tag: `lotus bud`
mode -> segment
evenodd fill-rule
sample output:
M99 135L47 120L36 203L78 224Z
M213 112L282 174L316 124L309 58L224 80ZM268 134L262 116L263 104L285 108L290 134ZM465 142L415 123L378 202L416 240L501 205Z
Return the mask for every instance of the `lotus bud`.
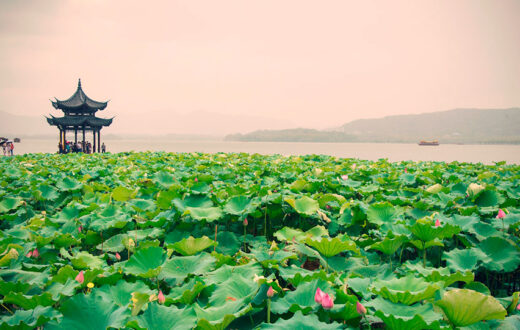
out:
M81 233L83 228L82 228L81 224L78 228L78 232Z
M121 259L121 257L119 253L117 251L115 255L115 256L118 261L122 260Z
M246 226L248 225L248 221L246 217L243 222L243 225Z
M436 219L435 223L435 227L439 227L441 224L439 219Z
M320 289L321 288L317 288L315 295L315 301L316 303L321 304L322 302L322 298L324 294Z
M198 182L198 179L196 178L195 177L194 182Z
M404 168L404 173L407 173L407 168Z
M365 307L358 301L356 305L356 310L358 313L358 314L362 315L366 314L367 311Z
M163 293L161 292L163 291L159 291L159 293L157 297L158 298L158 302L161 304L163 304L165 301L165 297Z
M267 296L270 298L272 298L274 295L275 291L272 286L270 286L267 292Z
M83 271L80 271L78 275L76 276L75 280L81 284L83 284L84 280L84 275Z
M520 310L520 303L519 303L516 308L516 310Z
M26 255L26 257L31 258L32 256L32 251L29 251Z
M333 306L334 305L333 300L327 293L323 293L322 300L322 307L325 309L331 309Z
M498 219L502 219L506 217L506 216L505 212L501 209L499 209L498 214L496 217Z
M38 258L40 254L39 253L38 249L34 249L32 253L32 255L34 258Z
M341 178L343 180L348 180L349 176L348 178L348 175L342 175Z

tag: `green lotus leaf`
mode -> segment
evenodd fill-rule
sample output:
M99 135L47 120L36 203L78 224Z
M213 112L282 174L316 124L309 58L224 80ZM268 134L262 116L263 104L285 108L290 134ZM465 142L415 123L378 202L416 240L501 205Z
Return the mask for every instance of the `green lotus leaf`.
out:
M75 191L79 190L83 187L82 183L74 179L67 176L60 181L56 184L57 188L62 191Z
M311 215L315 215L319 208L319 202L307 196L302 196L302 197L298 199L290 198L286 198L285 200L288 204L292 206L295 211L300 214Z
M303 241L308 238L317 238L325 236L328 236L328 230L323 226L316 226L305 232L301 230L288 227L284 227L274 233L274 237L281 241L291 241L293 240L298 242Z
M173 199L177 197L179 197L179 192L175 191L167 190L169 191L160 191L157 195L157 205L162 209L167 210L171 208Z
M243 278L253 280L255 275L259 276L263 274L263 270L260 264L256 262L249 262L248 264L236 266L224 265L220 267L216 270L208 274L207 274L205 282L209 285L213 284L217 284L223 282L235 274L242 276Z
M49 280L50 274L50 270L48 269L41 271L30 271L18 269L0 269L0 278L7 282L21 282L36 286L41 287Z
M0 213L6 213L10 211L18 208L22 203L22 199L17 197L16 198L10 197L3 197L1 201L0 202Z
M46 290L46 292L50 293L52 295L52 299L56 301L58 301L62 296L65 297L69 297L75 295L77 287L81 287L80 283L73 279L69 278L63 285L63 283L55 282L50 285Z
M50 320L58 317L59 313L51 307L36 306L34 309L28 310L16 310L13 315L8 316L4 316L1 320L3 324L20 329L25 328L21 326L33 328L39 327Z
M91 269L102 268L105 264L104 260L97 256L95 256L85 251L82 251L76 254L70 259L73 266L78 269Z
M197 324L201 329L208 330L223 330L234 320L247 314L252 308L251 304L244 305L243 300L238 300L234 301L230 300L224 304L219 306L208 307L203 309L197 304L193 305L199 321Z
M209 222L212 222L221 218L222 218L223 214L222 210L218 207L191 207L187 208L183 215L189 214L193 219L200 220L205 220Z
M136 319L140 327L151 330L154 329L160 330L165 329L170 329L174 330L181 329L192 329L196 326L197 317L192 307L187 307L183 309L180 309L174 306L170 306L168 307L160 305L157 303L151 303L143 314L139 315Z
M184 239L171 245L170 247L180 254L184 256L189 256L197 254L199 252L216 245L216 242L210 239L206 236L199 238L195 238L192 236Z
M443 253L442 259L446 261L446 265L452 270L457 271L472 271L476 269L477 265L485 259L486 255L481 251L477 249L455 249L451 251Z
M47 292L45 292L40 295L25 295L21 293L9 293L3 298L3 302L7 304L13 304L21 307L22 308L27 310L36 308L38 306L44 306L44 307L53 305L55 303L51 294Z
M105 330L110 327L113 328L119 328L124 326L130 316L130 311L125 307L120 307L115 305L108 301L104 300L101 296L93 294L86 295L79 294L61 304L60 312L64 315L60 322L51 322L44 328L53 329L61 329L94 330L101 329Z
M289 311L293 313L300 311L304 314L308 314L310 311L319 306L314 299L316 291L318 287L325 293L332 294L330 283L317 279L310 282L305 282L301 284L293 291L288 292L283 298L281 297L272 302L272 312L278 314L283 314Z
M173 303L181 303L187 305L192 304L197 297L206 286L200 278L196 277L185 284L181 286L173 287L170 292L166 297L166 304Z
M475 198L474 203L480 207L486 207L497 206L502 203L503 203L504 199L499 193L493 190L484 190L479 193L477 197Z
M147 248L141 249L131 256L129 260L126 263L123 268L125 272L134 275L147 278L156 277L161 271L161 266L163 265L166 258L166 254L162 248L158 247L149 247Z
M377 294L395 303L401 303L406 305L410 305L419 301L430 298L440 289L443 287L442 283L438 282L431 283L422 278L415 277L412 275L407 275L403 277L385 281L377 279L372 285L372 291Z
M140 281L132 282L128 282L123 280L119 280L115 285L105 285L96 290L97 294L119 306L127 306L131 303L132 293L135 292L139 292L149 294L155 293L147 285Z
M463 272L458 270L453 274L448 268L438 267L440 268L424 267L420 262L414 263L408 261L402 265L408 271L414 273L419 274L429 281L432 282L444 282L444 288L456 282L462 282L469 283L474 281L474 275L470 270Z
M414 225L408 227L412 234L420 240L424 242L431 241L437 238L438 239L450 238L454 235L460 232L461 228L447 223L442 224L441 226L435 227L433 217L427 217L416 221Z
M407 237L403 235L400 235L393 238L386 237L381 241L375 243L369 246L370 249L374 249L388 255L393 255L402 244L408 241Z
M469 282L471 283L467 283L464 287L464 289L467 289L479 292L486 295L491 295L491 293L488 287L482 283L480 282ZM514 304L513 308L516 308L517 304Z
M319 240L311 239L309 238L305 240L305 243L320 252L320 254L327 258L332 257L342 252L347 251L351 251L359 255L360 251L355 242L349 239L345 239L343 240L338 237L332 239L328 239L323 237Z
M281 277L285 280L289 282L294 286L297 286L304 282L309 282L316 279L321 279L324 281L334 281L334 274L327 274L323 269L319 271L311 271L298 267L294 264L289 267L281 267L278 269Z
M335 202L336 202L340 205L342 205L347 202L346 198L343 196L338 194L328 193L323 195L318 199L318 200L320 208L325 209L328 203Z
M165 263L159 276L161 279L172 280L178 282L182 282L189 274L202 275L207 273L215 268L215 258L205 252L194 256L174 257Z
M286 260L291 259L298 259L298 256L293 252L281 250L271 251L273 250L267 250L262 247L259 247L251 249L250 254L252 254L256 260L260 262L262 266L267 268L271 265L283 264Z
M233 275L223 282L218 284L215 289L211 295L209 300L209 304L213 306L225 304L228 300L241 300L245 302L251 300L259 289L259 285L254 281L250 279L246 279L239 275Z
M176 182L174 176L169 173L164 171L160 171L155 174L153 180L155 182L164 188L168 189L170 187Z
M389 329L403 330L426 329L440 329L441 325L440 320L442 319L442 315L434 311L432 303L420 304L409 306L398 303L394 303L378 297L365 304L365 307L372 308L375 310L374 315L381 319Z
M324 329L343 329L342 325L336 322L326 323L319 321L318 316L313 314L304 316L301 311L297 311L294 316L286 320L279 318L274 324L262 323L260 326L261 329L278 329L282 330L291 329L307 330Z
M464 289L454 289L444 293L443 298L435 303L438 306L443 310L446 316L452 324L458 327L470 325L483 320L504 319L507 313L503 306L494 298L472 290Z
M380 203L375 203L369 206L367 213L367 217L368 221L372 223L380 226L386 223L394 223L398 217L399 213L391 203L387 202Z
M477 248L474 248L476 253L483 252L488 257L483 262L483 267L489 270L498 272L502 271L507 272L513 272L520 264L520 253L513 243L501 237L489 237L481 242Z
M298 179L289 185L289 189L294 192L300 192L304 190L309 190L310 186L310 185L307 181L302 179Z
M133 199L127 203L132 206L136 211L142 213L147 212L151 212L155 211L156 207L156 203L152 200L144 199Z
M119 186L115 188L112 191L111 195L114 200L121 202L125 202L131 199L135 193L135 191L130 189L123 186Z
M59 196L58 190L54 187L46 184L42 184L38 187L37 191L39 196L38 197L43 200L48 200L52 201L56 200Z
M99 211L94 218L89 227L93 230L97 231L101 231L113 228L117 228L120 229L122 228L133 219L118 206L114 205L109 205L99 210Z
M234 196L226 203L224 207L224 211L229 214L240 216L241 215L246 215L254 212L258 205L254 200L242 195L240 196Z
M214 206L213 203L209 197L202 195L188 195L190 196L186 196L183 200L177 199L173 199L173 203L177 209L181 212L186 212L184 211L188 208L210 208Z
M416 184L416 175L410 173L400 174L399 181L401 182L405 185L412 186Z
M216 251L223 254L228 255L233 255L240 250L241 246L242 246L243 240L238 237L235 233L227 231L219 231L217 236L217 240Z

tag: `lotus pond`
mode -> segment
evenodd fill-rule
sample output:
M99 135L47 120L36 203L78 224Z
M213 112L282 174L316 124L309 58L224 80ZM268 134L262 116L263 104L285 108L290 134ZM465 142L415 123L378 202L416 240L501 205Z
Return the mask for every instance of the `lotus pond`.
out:
M91 329L122 328L147 329L279 329L342 329L346 328L431 329L449 328L494 329L520 329L519 293L520 289L520 166L501 163L490 165L464 163L367 161L320 156L289 157L236 154L162 153L164 152L91 155L62 155L36 154L0 158L0 328Z

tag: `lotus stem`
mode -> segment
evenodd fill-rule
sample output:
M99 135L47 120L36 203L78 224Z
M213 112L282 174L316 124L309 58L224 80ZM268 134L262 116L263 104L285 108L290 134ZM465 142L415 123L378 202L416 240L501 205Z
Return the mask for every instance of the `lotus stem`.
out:
M1 302L2 307L3 307L9 312L14 315L14 313L2 303Z
M270 321L271 305L271 298L268 298L267 303L267 322L269 325Z
M264 218L264 235L266 238L267 241L267 203L265 207Z
M217 230L218 224L215 224L215 242L217 242ZM214 253L216 250L216 243L214 246Z
M426 249L424 247L426 245L423 245L423 263L423 267L426 267Z

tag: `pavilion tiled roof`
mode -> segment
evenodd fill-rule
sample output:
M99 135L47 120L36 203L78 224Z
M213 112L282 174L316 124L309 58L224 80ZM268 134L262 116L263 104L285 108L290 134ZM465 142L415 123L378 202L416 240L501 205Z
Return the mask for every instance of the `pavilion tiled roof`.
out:
M54 108L63 110L64 112L87 113L95 113L96 111L106 109L108 102L102 102L96 101L88 97L82 89L81 80L79 80L77 89L75 93L69 98L65 100L61 100L55 99L55 101L51 101Z

